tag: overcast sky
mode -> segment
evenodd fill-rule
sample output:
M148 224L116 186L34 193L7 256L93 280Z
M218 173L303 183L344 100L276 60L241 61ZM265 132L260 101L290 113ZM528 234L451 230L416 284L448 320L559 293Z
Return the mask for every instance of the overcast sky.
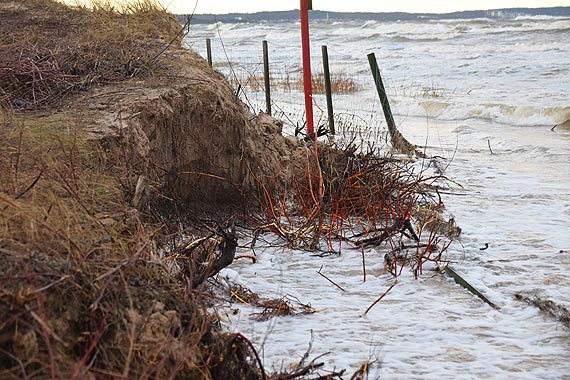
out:
M490 9L520 7L537 7L570 6L570 0L546 0L542 1L532 0L393 0L389 1L385 0L313 0L313 9L318 10L358 12L389 12L396 11L426 13L441 13L465 10ZM251 13L261 11L269 11L298 9L300 5L300 0L199 0L195 13L230 13L234 12L245 13ZM191 13L197 0L163 0L164 4L170 5L169 9L175 13Z

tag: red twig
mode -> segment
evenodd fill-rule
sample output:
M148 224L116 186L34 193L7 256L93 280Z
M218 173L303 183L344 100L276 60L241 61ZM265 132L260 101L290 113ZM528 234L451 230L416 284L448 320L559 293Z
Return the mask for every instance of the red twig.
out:
M250 340L240 333L235 333L231 335L231 339L230 342L234 341L239 340L246 344L250 349L253 353L260 369L261 370L261 374L262 380L267 380L263 364L261 360L257 351L253 345Z
M45 311L43 306L43 302L39 295L37 298L38 311L39 310L42 323L40 323L41 331L41 335L46 345L50 362L50 375L52 380L56 380L56 373L55 358L52 347L51 342L51 332L45 322L47 318L46 319Z
M76 379L80 376L84 376L83 369L87 367L87 362L91 356L92 352L96 347L100 340L105 330L106 324L106 317L104 314L96 334L85 353L80 362L76 364L72 373L71 379Z
M391 286L377 299L371 304L361 316L362 317L366 315L371 309L387 295L397 283L397 280L395 280Z
M365 260L364 247L362 247L361 251L362 259L363 277L363 281L365 284L366 280L366 265Z
M9 352L2 349L0 349L0 353L7 356L8 357L17 362L20 367L22 371L23 380L28 380L29 378L26 371L25 367L22 361L17 357L13 355Z

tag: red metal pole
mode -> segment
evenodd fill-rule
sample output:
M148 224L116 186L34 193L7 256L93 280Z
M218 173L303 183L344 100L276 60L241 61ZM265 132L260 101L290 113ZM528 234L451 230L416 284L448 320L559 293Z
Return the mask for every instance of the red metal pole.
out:
M305 105L307 125L307 133L309 137L313 138L315 137L314 128L312 94L311 62L310 55L309 28L309 24L308 11L311 7L311 0L300 0L300 11L301 25L302 45L303 67L303 77L304 87Z

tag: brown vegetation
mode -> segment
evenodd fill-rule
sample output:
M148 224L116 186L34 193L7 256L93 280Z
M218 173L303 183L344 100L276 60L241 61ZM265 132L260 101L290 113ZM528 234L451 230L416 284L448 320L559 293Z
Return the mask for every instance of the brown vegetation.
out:
M550 300L542 298L536 295L531 296L527 296L520 294L515 294L515 299L525 302L538 308L542 311L548 314L562 323L566 327L570 328L570 309L569 309Z
M351 144L343 148L321 144L312 154L318 157L318 167L307 166L304 175L293 182L288 191L289 197L275 198L268 191L260 202L265 212L261 220L261 230L269 230L280 236L288 246L299 249L312 250L318 249L324 252L336 253L333 242L347 243L356 248L384 245L390 249L385 256L386 270L396 276L408 265L416 277L421 275L424 263L433 262L437 266L445 262L443 256L452 241L459 236L461 229L457 227L453 218L445 219L442 214L444 206L437 194L436 181L446 181L443 175L423 176L401 160L388 156L382 156L379 151L372 148L362 153L362 148ZM324 242L326 247L320 246Z
M213 322L198 294L192 292L181 283L176 284L156 255L156 237L165 233L163 226L148 221L125 201L121 184L121 165L92 142L84 140L77 130L63 131L61 125L70 125L63 120L51 117L35 119L17 115L9 118L1 125L0 137L4 143L0 151L1 186L0 191L0 290L0 378L22 378L82 379L91 378L167 378L171 376L201 378L211 350L205 340Z
M270 84L272 89L276 89L287 92L303 92L303 78L298 72L294 73L286 70L284 72L272 73L270 77ZM331 72L331 92L334 94L348 94L357 92L360 89L357 83L344 71ZM264 91L265 87L263 75L247 73L243 72L229 77L230 82L235 89L239 86L244 88L248 88L254 91ZM312 72L312 85L313 93L318 94L325 94L325 77L322 71Z
M155 75L160 62L160 53L170 41L182 39L181 28L173 16L169 14L155 0L142 0L129 3L119 8L111 6L109 2L93 1L92 8L77 7L72 10L68 7L55 1L29 0L18 2L2 0L0 10L3 15L0 25L0 105L10 103L16 108L32 109L61 103L66 96L99 85L137 77L141 78Z

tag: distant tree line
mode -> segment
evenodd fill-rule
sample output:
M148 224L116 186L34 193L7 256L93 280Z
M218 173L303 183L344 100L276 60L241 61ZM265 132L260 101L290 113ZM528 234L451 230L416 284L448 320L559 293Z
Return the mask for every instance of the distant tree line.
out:
M430 20L466 19L483 18L510 18L520 16L570 16L570 7L551 7L549 8L516 8L485 10L455 12L442 14L393 12L387 13L353 12L349 13L341 12L315 11L310 11L310 19L315 21L320 20L338 21L361 20L386 21L408 21L421 19ZM279 22L294 21L299 19L299 10L292 10L288 11L265 12L251 13L209 14L193 14L191 23L198 24L221 22L226 23L247 23L270 22ZM179 20L183 22L187 19L188 15L178 15Z

